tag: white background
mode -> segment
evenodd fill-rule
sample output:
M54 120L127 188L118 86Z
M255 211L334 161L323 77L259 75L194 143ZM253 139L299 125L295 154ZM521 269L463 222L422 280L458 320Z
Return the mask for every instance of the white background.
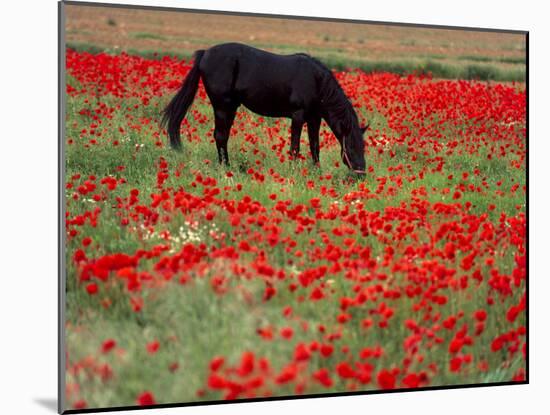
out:
M55 0L12 0L2 2L0 17L1 42L0 57L0 115L0 193L0 367L1 385L0 411L4 413L54 413L57 386L57 204L57 5ZM546 266L548 221L546 200L548 192L548 124L550 120L549 61L549 14L543 7L544 2L463 0L450 2L413 0L393 1L336 0L331 2L284 0L271 1L157 0L132 0L133 4L359 19L385 21L517 29L530 31L530 229L530 385L348 397L168 409L138 413L193 414L278 414L282 411L314 413L359 413L388 414L401 412L431 414L497 413L501 415L523 413L548 413L550 395L549 390L549 277Z

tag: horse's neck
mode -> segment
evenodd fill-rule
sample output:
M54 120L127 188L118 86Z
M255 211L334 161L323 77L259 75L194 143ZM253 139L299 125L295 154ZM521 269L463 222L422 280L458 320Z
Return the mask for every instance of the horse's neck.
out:
M325 120L338 139L341 139L343 134L347 131L350 131L353 127L354 114L355 114L353 107L342 91L339 91L328 98L323 102L324 106L324 111L326 115Z

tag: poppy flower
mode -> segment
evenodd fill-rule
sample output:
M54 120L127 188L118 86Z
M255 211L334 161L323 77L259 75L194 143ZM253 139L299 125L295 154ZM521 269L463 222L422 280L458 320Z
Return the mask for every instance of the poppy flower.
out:
M107 353L111 351L116 345L116 341L113 339L106 339L102 344L102 345L101 349L102 353Z
M147 351L149 354L153 354L157 353L160 347L160 343L158 340L154 340L154 341L148 343L146 347Z
M97 294L98 290L98 287L96 283L90 283L86 285L86 290L88 294L93 295Z
M137 400L137 404L140 406L146 406L155 405L156 403L155 399L152 393L148 391L145 391L138 395Z
M378 384L381 389L394 389L396 385L396 380L395 376L391 371L384 369L380 370L377 375L377 380Z

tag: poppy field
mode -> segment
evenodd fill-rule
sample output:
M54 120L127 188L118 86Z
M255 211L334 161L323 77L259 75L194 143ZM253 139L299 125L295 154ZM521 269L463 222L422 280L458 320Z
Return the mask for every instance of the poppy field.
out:
M173 151L160 124L161 111L178 89L193 62L169 56L147 58L125 54L89 53L66 49L65 195L66 289L66 409L174 403L503 382L523 382L526 378L526 84L435 79L428 75L372 73L351 69L334 73L361 120L371 124L365 136L366 177L353 177L342 163L338 141L323 122L320 135L320 166L312 165L305 128L302 136L301 159L290 160L290 120L261 117L240 107L229 139L230 168L218 164L213 134L213 113L202 84L182 126L182 152Z

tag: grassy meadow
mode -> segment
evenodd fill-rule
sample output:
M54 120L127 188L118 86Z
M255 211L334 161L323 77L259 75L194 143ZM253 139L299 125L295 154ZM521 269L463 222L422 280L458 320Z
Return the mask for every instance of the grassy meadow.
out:
M430 49L429 36L386 43L410 49L410 55L392 47L376 56L374 72L364 70L369 63L359 52L331 50L338 41L345 45L352 35L332 28L317 40L319 54L328 43L326 59L335 59L336 77L356 107L359 118L371 122L365 137L368 173L362 180L350 175L341 160L339 145L324 122L321 129L321 166L310 162L306 128L302 135L302 160L288 160L290 120L260 117L241 107L229 141L230 167L219 166L214 142L212 110L202 85L182 127L183 151L172 151L159 124L160 115L192 64L185 49L172 50L176 33L124 26L128 45L115 48L111 38L93 40L93 29L70 23L78 18L120 30L122 22L144 23L142 15L110 8L99 17L69 10L65 139L67 288L66 295L67 409L136 405L480 383L523 382L526 376L526 238L526 147L525 84L519 81L525 71L517 38L496 39L503 54L467 50L470 43L459 36L455 43L463 49L452 56L421 58L417 49ZM443 78L477 78L462 75L472 65L491 65L493 82L440 79L399 70L387 72L385 65L414 63L439 62L457 73ZM158 44L174 52L163 57ZM259 35L248 44L268 42ZM162 55L149 56L147 50L157 50ZM441 37L452 44L452 33ZM284 41L272 50L285 50Z

